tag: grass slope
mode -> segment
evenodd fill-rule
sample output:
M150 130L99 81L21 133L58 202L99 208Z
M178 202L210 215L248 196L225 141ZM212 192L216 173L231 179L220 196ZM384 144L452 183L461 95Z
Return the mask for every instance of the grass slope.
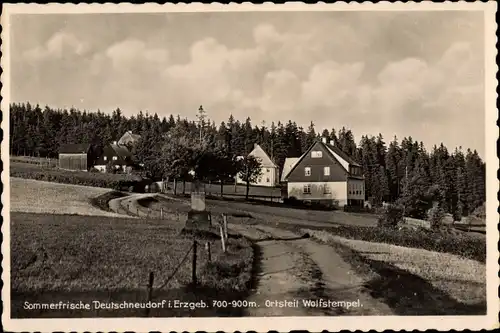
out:
M482 263L450 254L434 252L420 249L402 247L389 244L369 242L339 237L323 231L303 229L314 238L320 241L334 246L337 250L359 273L370 277L369 282L365 284L372 295L383 300L399 315L484 315L486 311L486 266Z
M410 248L417 248L435 252L448 253L485 263L486 259L486 240L483 238L478 238L459 231L449 230L449 232L434 232L424 229L409 230L404 228L400 230L376 227L363 227L347 225L338 225L330 228L310 226L291 225L283 223L278 226L296 231L300 231L303 227L318 231L324 231L345 238L355 240L360 240L369 242L390 244Z
M190 253L175 275L171 276L192 245L192 239L181 235L178 224L171 225L165 220L147 220L82 216L12 213L11 218L11 263L12 313L13 317L51 317L72 316L71 311L53 311L37 312L23 310L22 305L24 301L36 302L79 301L90 302L94 300L107 301L145 301L149 273L154 272L155 278L153 299L202 300L240 298L249 286L251 265L253 254L250 244L241 238L229 241L228 253L222 254L220 241L212 241L212 263L207 266L208 255L201 243L198 249L197 267L199 286L190 286L192 270ZM180 315L187 316L211 316L217 309L201 309L194 311L187 309L158 309L151 315L166 316ZM135 316L143 314L135 309L103 312L87 311L80 312L75 316ZM162 286L169 277L172 278L166 286ZM239 315L229 311L228 315Z
M46 213L61 214L95 215L98 216L120 216L113 213L104 211L93 206L89 201L93 198L102 195L110 191L107 189L92 187L56 183L10 177L10 207L11 211L16 212Z

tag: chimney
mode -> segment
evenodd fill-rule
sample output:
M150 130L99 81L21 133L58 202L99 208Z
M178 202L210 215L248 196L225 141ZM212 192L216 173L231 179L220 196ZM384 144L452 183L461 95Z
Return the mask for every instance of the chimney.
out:
M327 142L327 138L323 137L322 138L322 142L326 144Z
M334 146L335 145L335 141L334 140L330 140L330 145Z
M258 144L256 143L254 143L254 149L257 148Z
M113 141L113 144L116 145L117 143L117 141Z

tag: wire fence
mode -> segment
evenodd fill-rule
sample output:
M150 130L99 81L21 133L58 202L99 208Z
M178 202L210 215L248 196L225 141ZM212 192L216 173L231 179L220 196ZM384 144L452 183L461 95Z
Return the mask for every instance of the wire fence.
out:
M161 289L165 288L172 279L176 274L182 265L189 259L189 255L192 253L195 248L197 243L196 240L195 240L189 249L186 253L182 260L178 263L176 267L169 277L167 278L163 284L156 288L157 289ZM195 260L192 261L195 262ZM197 281L192 281L195 282Z
M197 268L198 264L198 249L199 241L195 238L193 238L193 242L180 261L176 265L170 274L161 285L154 287L155 279L155 274L153 271L149 272L147 287L147 302L152 301L154 290L161 290L167 287L168 285L187 261L191 258L191 282L193 286L198 284ZM222 252L226 252L228 235L228 223L226 214L221 214L221 220L215 224L219 228ZM212 253L211 242L207 241L205 244L205 248L207 255L207 261L212 263ZM145 316L149 316L151 308L146 307L145 312ZM144 286L144 283L139 285Z

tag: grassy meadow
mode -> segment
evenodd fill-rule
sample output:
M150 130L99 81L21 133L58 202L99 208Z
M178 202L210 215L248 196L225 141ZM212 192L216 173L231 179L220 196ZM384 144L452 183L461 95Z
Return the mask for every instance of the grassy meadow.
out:
M165 220L146 220L89 216L11 213L11 271L12 313L13 317L27 317L34 316L51 317L72 316L66 311L40 313L36 314L21 308L22 301L39 302L45 300L80 301L145 300L149 273L154 272L153 298L172 297L179 299L209 299L213 297L236 297L245 292L250 282L253 253L250 243L243 239L230 239L227 253L222 253L220 240L211 240L211 250L212 262L208 263L208 254L202 242L197 248L197 273L199 284L196 288L191 286L192 266L192 253L187 255L186 260L167 284L163 286L193 245L192 238L181 235L179 223L170 224ZM197 312L177 313L179 309L165 309L153 315L164 316L180 315L189 316L213 315L214 309L201 309ZM143 314L132 310L115 311L105 313L85 312L77 316L135 316Z
M486 311L486 264L478 261L447 253L443 253L416 248L403 247L385 243L380 243L357 240L340 237L328 232L309 229L302 229L315 239L335 247L345 260L351 264L359 274L369 276L369 282L364 285L372 295L383 300L399 315L484 315Z
M89 201L95 197L106 194L109 190L103 188L73 185L10 177L10 208L12 212L50 213L59 214L93 215L104 216L117 216L119 215L102 210L91 205Z

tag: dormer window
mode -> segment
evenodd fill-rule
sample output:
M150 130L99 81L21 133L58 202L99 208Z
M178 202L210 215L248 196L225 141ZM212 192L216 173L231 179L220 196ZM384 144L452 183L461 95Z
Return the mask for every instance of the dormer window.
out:
M311 168L309 167L305 167L305 176L310 176L311 174Z
M355 166L351 166L351 174L354 175L359 175L361 174L360 169L360 168Z

